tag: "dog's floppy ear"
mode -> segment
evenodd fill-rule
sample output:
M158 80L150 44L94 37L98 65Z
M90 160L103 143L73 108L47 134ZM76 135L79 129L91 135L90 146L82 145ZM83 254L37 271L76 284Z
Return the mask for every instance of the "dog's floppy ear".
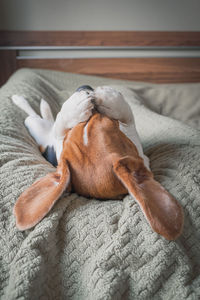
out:
M70 174L67 162L63 160L59 165L56 172L47 174L46 176L38 180L34 183L28 189L24 191L18 199L14 207L14 213L16 217L16 222L17 228L21 230L25 230L30 228L34 226L48 213L58 199L62 194L69 184L70 180Z
M169 194L158 182L153 179L153 174L145 168L144 164L142 159L138 160L128 156L120 159L113 164L114 171L117 176L132 196L136 199L153 230L160 234L169 240L173 240L177 238L181 233L183 225L183 212L182 208L172 195Z

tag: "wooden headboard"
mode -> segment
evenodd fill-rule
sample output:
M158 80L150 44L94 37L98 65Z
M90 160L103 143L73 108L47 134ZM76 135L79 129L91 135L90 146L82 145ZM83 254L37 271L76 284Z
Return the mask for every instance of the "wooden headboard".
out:
M161 83L194 82L200 82L200 32L145 32L139 31L135 32L131 31L0 31L0 84L3 84L14 71L22 67L35 68L40 68L70 72L75 73L138 81L143 81ZM35 51L56 51L64 53L65 55L49 57L31 56L25 56L21 53L29 52L33 53ZM93 53L94 57L78 57L77 55L80 51L89 53ZM95 57L95 51L99 53L107 52L108 57ZM68 51L76 53L76 57L66 57ZM155 56L159 51L159 57ZM119 58L116 53L120 53Z

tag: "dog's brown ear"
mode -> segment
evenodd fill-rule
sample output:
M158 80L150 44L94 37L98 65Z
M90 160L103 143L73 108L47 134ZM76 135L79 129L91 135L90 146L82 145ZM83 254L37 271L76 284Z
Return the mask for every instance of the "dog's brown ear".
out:
M132 196L136 199L153 230L160 234L169 240L174 240L181 234L183 225L183 212L182 208L172 195L169 194L158 182L153 179L153 174L145 168L142 158L141 160L136 160L132 158L127 156L117 161L113 166L115 172L117 176Z
M34 183L28 189L24 191L18 199L14 207L14 213L16 217L16 225L19 230L25 230L30 228L36 225L50 210L58 199L62 194L69 184L70 178L70 174L68 166L66 161L61 163L58 167L56 172L47 174L46 176L38 180Z

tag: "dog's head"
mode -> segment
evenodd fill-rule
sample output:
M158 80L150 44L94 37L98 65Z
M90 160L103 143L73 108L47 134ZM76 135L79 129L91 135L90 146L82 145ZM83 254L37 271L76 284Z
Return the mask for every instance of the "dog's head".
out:
M37 224L49 211L65 190L74 191L83 196L104 199L117 199L122 198L125 194L130 193L138 203L151 226L153 230L170 240L177 238L181 233L183 222L183 214L181 206L178 203L159 183L154 180L153 175L144 165L142 158L140 158L136 147L119 129L119 125L118 121L112 120L96 112L88 122L81 123L66 132L61 157L56 172L48 174L34 183L31 187L24 191L15 204L14 211L16 218L17 227L22 230L30 228Z

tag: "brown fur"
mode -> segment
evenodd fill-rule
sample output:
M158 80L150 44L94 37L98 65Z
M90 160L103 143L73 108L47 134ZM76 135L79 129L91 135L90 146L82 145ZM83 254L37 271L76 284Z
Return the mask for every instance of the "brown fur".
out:
M173 240L177 238L180 234L182 230L183 222L183 213L182 208L172 195L169 194L158 182L153 179L153 174L146 169L143 164L142 160L137 160L132 157L126 157L121 159L115 163L114 168L116 173L121 181L126 187L130 194L136 199L153 230L162 235L169 240Z
M104 116L96 112L88 122L81 123L66 132L65 138L63 144L63 149L56 173L49 174L35 183L20 196L15 206L15 213L17 221L17 226L22 230L33 226L37 223L45 216L66 187L70 190L87 197L92 197L102 199L120 199L129 192L136 199L152 228L167 239L171 240L177 238L180 234L182 230L183 218L182 208L174 198L157 182L153 178L153 174L145 167L142 159L139 155L136 147L119 129L119 123ZM88 142L86 146L83 139L84 128L87 124L87 132Z
M44 177L38 180L30 187L21 194L16 203L14 209L14 214L16 215L16 219L17 227L21 230L25 230L30 228L36 225L49 211L64 191L68 184L70 179L70 175L68 167L66 163L61 163L56 172L48 174Z

